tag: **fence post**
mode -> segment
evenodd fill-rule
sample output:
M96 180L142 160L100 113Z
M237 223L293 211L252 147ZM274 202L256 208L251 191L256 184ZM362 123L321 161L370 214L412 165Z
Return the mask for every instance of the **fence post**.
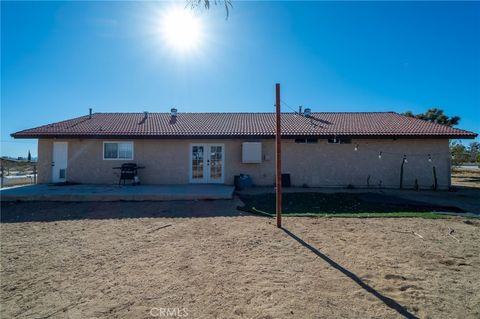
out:
M1 165L0 170L0 175L1 173L0 178L1 182L0 183L0 187L3 188L4 184L4 167L5 166Z
M33 167L33 184L36 184L37 182L37 168L35 164Z

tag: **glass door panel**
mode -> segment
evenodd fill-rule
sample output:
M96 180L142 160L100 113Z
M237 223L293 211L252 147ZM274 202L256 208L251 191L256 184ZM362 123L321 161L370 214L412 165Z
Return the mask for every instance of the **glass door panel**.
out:
M210 173L209 178L212 182L214 181L218 181L222 180L223 160L223 147L221 146L215 145L211 145L209 148L210 153L209 160L209 168L210 166L209 173Z
M204 172L204 164L205 160L204 151L204 146L202 145L193 145L191 148L191 160L192 158L191 166L192 164L191 171L191 179L194 181L202 181L205 179Z

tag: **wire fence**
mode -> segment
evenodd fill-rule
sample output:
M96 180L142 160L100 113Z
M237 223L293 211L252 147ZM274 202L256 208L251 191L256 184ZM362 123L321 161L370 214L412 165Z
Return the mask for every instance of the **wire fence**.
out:
M33 184L37 183L37 162L19 161L2 160L0 170L0 184L1 188L22 185Z

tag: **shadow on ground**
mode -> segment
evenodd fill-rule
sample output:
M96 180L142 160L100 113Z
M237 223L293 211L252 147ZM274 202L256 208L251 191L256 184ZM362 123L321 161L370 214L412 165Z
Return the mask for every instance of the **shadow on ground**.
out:
M236 210L238 202L234 200L199 200L197 201L156 201L130 202L126 201L116 202L1 202L1 210L0 219L2 223L37 222L46 222L72 220L97 219L151 218L172 217L182 218L201 217L229 217L250 215L247 213Z
M404 317L407 318L418 318L397 302L393 299L385 296L367 284L363 281L356 275L350 271L334 261L320 251L303 240L287 229L282 227L281 229L292 238L326 262L332 267L341 272L348 277L358 285L365 290L377 298L381 301L387 306L394 310Z

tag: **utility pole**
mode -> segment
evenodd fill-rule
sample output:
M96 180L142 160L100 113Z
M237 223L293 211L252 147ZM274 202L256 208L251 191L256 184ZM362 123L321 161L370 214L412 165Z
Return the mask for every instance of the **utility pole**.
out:
M280 92L280 84L276 82L276 133L275 137L276 143L276 200L276 223L278 228L282 227L281 215L282 213L282 194L281 185L282 181L281 170L281 125Z

